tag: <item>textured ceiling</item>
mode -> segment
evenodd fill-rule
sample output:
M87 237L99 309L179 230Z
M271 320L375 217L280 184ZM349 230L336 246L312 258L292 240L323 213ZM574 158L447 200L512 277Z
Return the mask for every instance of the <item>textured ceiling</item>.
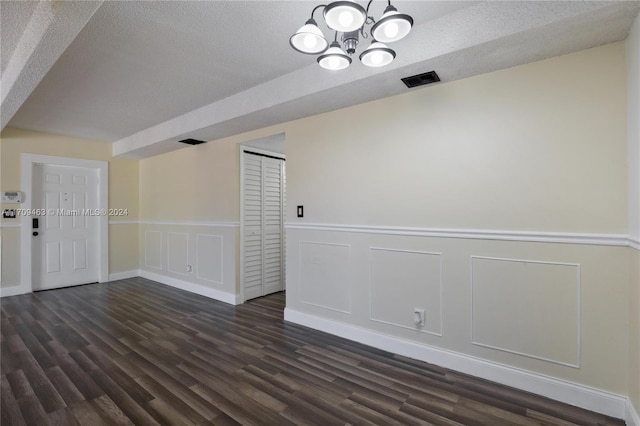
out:
M7 64L12 54L15 50L19 42L23 32L29 22L36 7L37 2L0 1L0 28L2 29L0 41L0 65L1 73L4 73Z
M368 69L355 60L349 69L336 73L319 69L313 56L298 54L288 46L288 37L308 18L315 2L295 1L103 2L14 115L9 126L114 142L114 153L142 157L184 147L174 141L188 137L211 140L237 133L407 91L398 78L435 68L445 82L624 39L639 9L640 2L469 2L393 1L396 8L415 17L415 27L408 38L392 45L399 55L392 65L381 69ZM33 12L31 2L2 1L2 68L20 41L19 33ZM374 1L371 12L378 18L386 2ZM359 52L369 43L364 40Z

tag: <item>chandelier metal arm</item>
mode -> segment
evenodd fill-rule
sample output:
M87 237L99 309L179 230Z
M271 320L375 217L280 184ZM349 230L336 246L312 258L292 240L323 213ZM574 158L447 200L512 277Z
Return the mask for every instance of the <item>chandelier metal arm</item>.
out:
M369 15L369 9L373 1L374 0L369 0L369 1L367 5L365 15L366 13L366 17L365 21L361 27L359 28L359 32L363 39L364 39L368 38L368 33L364 31L367 24L372 25L370 24L375 24L375 22L374 18Z
M321 4L317 6L312 10L311 15L312 20L313 18L314 13L315 15L316 10L322 7L327 7L327 5L323 4Z
M370 0L367 5L366 10L367 17L369 17L369 9L373 1L374 0Z

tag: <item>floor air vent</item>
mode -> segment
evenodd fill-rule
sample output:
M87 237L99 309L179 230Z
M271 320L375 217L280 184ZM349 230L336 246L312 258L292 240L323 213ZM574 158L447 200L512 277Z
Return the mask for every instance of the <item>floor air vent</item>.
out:
M204 141L190 138L188 139L180 140L179 142L191 145L196 145L201 144L206 142Z
M403 78L401 79L405 85L409 88L416 87L440 81L439 77L435 71L431 71L425 73Z

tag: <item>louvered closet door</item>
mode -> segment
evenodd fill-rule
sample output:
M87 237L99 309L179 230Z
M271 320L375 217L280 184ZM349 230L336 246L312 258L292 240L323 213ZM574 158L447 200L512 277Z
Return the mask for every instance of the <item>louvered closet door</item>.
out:
M276 159L244 153L244 242L243 264L244 268L244 295L246 300L283 290L283 239L282 235L283 205L283 161Z
M283 290L283 282L282 259L283 248L282 239L282 201L283 196L282 185L282 169L283 161L271 158L263 157L262 159L264 184L263 187L263 254L264 266L263 271L264 295Z

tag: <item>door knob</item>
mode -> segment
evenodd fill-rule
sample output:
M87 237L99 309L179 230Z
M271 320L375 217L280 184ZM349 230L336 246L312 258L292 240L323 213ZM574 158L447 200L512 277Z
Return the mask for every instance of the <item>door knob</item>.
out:
M39 235L37 231L34 231L32 235L34 236L38 236Z

